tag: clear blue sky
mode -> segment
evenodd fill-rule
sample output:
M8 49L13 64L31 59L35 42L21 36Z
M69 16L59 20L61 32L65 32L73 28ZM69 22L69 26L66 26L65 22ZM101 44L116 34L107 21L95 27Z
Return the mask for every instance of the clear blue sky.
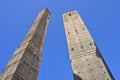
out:
M51 14L50 20L44 45L42 61L40 66L39 79L37 80L73 80L73 79L69 57L64 29L64 27L62 19L62 13L73 10L78 10L78 11L89 30L94 39L104 58L108 66L116 80L120 80L120 51L120 0L69 0L71 1L63 0L0 0L0 73L2 72L9 60L15 50L20 44L28 30L31 26L35 19L39 11L45 7L46 7L50 10Z

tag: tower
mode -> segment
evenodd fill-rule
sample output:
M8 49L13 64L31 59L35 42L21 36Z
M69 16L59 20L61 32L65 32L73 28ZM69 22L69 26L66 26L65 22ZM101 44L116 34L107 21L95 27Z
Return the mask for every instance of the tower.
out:
M72 68L73 73L74 77L74 80L114 80L114 79L107 66L104 60L97 47L88 30L83 22L81 18L76 10L69 12L63 14L63 18L65 30L68 46L70 57Z
M42 48L46 32L48 24L50 13L47 9L46 8L42 10L38 15L36 19L31 28L23 40L21 44L15 51L13 55L3 72L1 76L0 75L0 80L37 80L37 79L39 68L40 63L42 55Z

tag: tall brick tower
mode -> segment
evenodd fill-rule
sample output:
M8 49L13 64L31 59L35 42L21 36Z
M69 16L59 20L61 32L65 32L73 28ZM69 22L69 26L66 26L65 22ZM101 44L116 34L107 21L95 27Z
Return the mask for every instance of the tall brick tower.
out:
M68 48L69 50L71 63L74 76L74 80L114 80L114 79L103 59L103 58L100 53L91 36L81 18L76 10L69 12L63 14L63 17L65 29L68 46Z
M2 74L0 78L0 80L37 80L38 73L41 59L42 53L42 48L46 32L46 31L48 24L50 13L47 8L46 10L46 8L42 10L37 17L31 28L24 39L19 47L18 47L14 53L14 54L7 65Z

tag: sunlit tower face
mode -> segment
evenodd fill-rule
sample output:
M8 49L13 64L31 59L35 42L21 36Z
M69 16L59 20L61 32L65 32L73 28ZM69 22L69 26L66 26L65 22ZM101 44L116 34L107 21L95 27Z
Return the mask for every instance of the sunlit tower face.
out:
M63 19L64 25L66 36L67 41L68 45L69 52L70 56L71 63L74 76L74 80L114 80L106 64L105 63L105 62L102 57L96 45L87 28L83 22L81 18L76 10L69 12L63 14Z

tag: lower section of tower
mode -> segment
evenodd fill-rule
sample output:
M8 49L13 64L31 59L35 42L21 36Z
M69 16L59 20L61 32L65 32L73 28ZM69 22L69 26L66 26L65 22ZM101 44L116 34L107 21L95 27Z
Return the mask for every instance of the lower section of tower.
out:
M18 62L14 63L11 67L7 68L6 69L2 75L1 76L0 80L37 80L38 70L29 62L27 61L29 60L22 59Z
M97 54L90 54L80 57L75 58L71 60L71 63L73 71L74 76L74 80L114 80L114 79L107 66L99 52L97 48L95 53Z

